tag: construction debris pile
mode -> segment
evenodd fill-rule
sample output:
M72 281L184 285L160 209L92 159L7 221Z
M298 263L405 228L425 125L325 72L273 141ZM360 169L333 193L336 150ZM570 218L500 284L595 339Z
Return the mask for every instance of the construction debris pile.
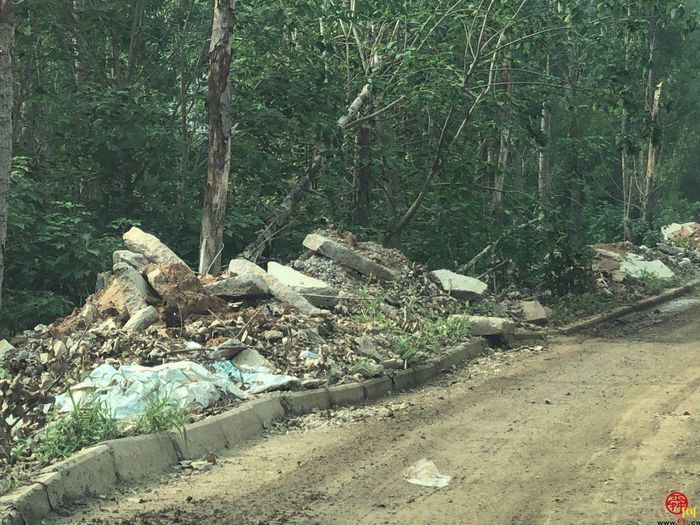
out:
M307 251L287 266L270 260L265 269L245 259L234 259L220 276L200 276L156 237L134 227L124 234L125 249L114 251L112 271L98 276L96 292L69 316L0 342L0 464L18 440L31 436L44 427L52 413L69 411L81 403L96 400L126 424L140 415L155 395L191 412L217 411L266 391L311 388L385 375L412 365L397 349L397 334L420 335L429 323L441 319L467 320L471 335L508 339L520 324L547 325L552 312L533 298L518 301L503 298L496 310L501 317L482 317L468 314L469 303L490 302L485 282L444 269L431 272L409 260L403 253L371 242L361 242L351 233L320 231L309 234L302 242ZM649 274L666 280L699 262L700 225L694 224L664 229L665 242L655 250L624 244L594 246L597 256L593 268L606 282L620 283ZM416 362L428 356L417 353Z
M429 272L408 260L401 252L333 232L315 232L303 241L308 251L288 266L269 261L266 270L244 259L234 259L220 276L199 276L158 238L134 227L124 234L125 250L114 251L112 272L98 276L97 290L81 308L49 325L41 325L0 343L0 367L8 377L0 377L0 440L6 451L17 438L31 435L46 424L48 414L55 410L68 412L77 404L93 400L103 403L118 419L129 420L141 413L154 392L191 411L216 410L266 391L317 387L383 375L411 365L396 353L395 330L410 334L421 330L425 322L465 311L465 306L486 296L487 286L475 279L443 270ZM486 321L488 334L515 327Z

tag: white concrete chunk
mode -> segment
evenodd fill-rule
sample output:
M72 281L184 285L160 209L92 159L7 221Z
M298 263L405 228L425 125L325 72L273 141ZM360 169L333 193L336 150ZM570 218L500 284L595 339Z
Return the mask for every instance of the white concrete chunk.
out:
M488 285L472 277L459 274L446 269L442 269L430 272L430 276L439 284L444 291L457 298L465 300L471 300L483 297L488 289Z
M318 307L323 308L331 308L337 304L338 300L338 291L323 281L306 275L290 267L272 261L267 264L268 274L276 278L284 284L290 287L305 297L309 302Z
M179 263L187 267L185 262L155 236L145 232L136 227L133 227L123 235L123 239L127 247L132 251L142 255L150 262L157 263Z

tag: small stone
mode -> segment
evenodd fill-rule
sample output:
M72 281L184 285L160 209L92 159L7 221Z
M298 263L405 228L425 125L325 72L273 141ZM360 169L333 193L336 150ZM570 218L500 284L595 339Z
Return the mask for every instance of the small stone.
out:
M550 405L552 404L552 401L548 399L545 399L545 404Z
M518 304L522 311L522 318L524 322L541 325L549 323L547 313L539 301L534 300L532 301L522 301Z
M155 307L151 306L147 306L147 307L135 313L124 326L124 330L137 331L142 331L144 330L159 320L159 314Z
M274 330L267 330L263 332L263 338L268 341L274 341L282 339L285 335L280 330L276 330L272 329Z

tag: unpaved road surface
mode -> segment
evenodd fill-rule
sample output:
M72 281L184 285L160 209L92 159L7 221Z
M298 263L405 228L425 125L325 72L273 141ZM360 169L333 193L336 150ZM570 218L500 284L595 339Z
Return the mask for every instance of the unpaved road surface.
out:
M463 369L443 376L429 388L389 398L368 408L315 415L292 421L248 446L221 458L210 470L200 473L177 472L165 484L138 488L83 504L55 523L66 524L427 524L566 524L647 523L675 519L665 508L665 497L673 490L685 491L692 506L700 504L700 312L697 307L654 324L637 322L628 328L612 327L605 337L554 340L545 350L497 353ZM449 486L439 489L411 485L403 479L402 471L424 456L434 461L441 473L453 476Z

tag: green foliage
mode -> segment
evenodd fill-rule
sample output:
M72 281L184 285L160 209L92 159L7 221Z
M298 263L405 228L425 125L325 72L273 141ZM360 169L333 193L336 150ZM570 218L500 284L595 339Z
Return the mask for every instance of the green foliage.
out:
M673 279L661 278L653 274L643 270L637 278L643 285L645 290L650 294L656 295L671 287L673 283Z
M401 359L412 361L418 356L433 353L441 348L454 344L469 336L470 331L469 318L459 315L436 321L428 322L418 331L412 334L403 334L396 336L396 343Z
M129 429L129 433L136 435L140 434L157 433L168 431L174 428L180 431L181 434L185 435L185 425L187 421L188 412L174 404L171 396L167 393L157 390L149 400L144 413Z
M592 315L603 311L609 307L614 301L614 296L610 296L597 293L586 292L584 293L569 295L562 298L553 306L553 312L550 319L553 324L559 326L567 324L577 319Z
M171 396L158 389L150 398L142 415L134 422L126 427L119 423L108 411L105 404L95 401L76 404L68 415L56 415L39 435L32 439L21 442L13 450L14 455L21 456L33 450L40 461L49 462L56 459L66 458L78 450L102 441L132 435L165 432L175 428L184 436L188 413L173 403Z
M9 378L9 374L8 373L4 368L0 367L0 380L7 379Z
M106 409L103 404L96 402L76 404L71 412L65 416L59 416L52 420L38 438L35 450L36 456L39 460L48 462L57 459L66 458L78 450L98 442L119 437L118 422Z

